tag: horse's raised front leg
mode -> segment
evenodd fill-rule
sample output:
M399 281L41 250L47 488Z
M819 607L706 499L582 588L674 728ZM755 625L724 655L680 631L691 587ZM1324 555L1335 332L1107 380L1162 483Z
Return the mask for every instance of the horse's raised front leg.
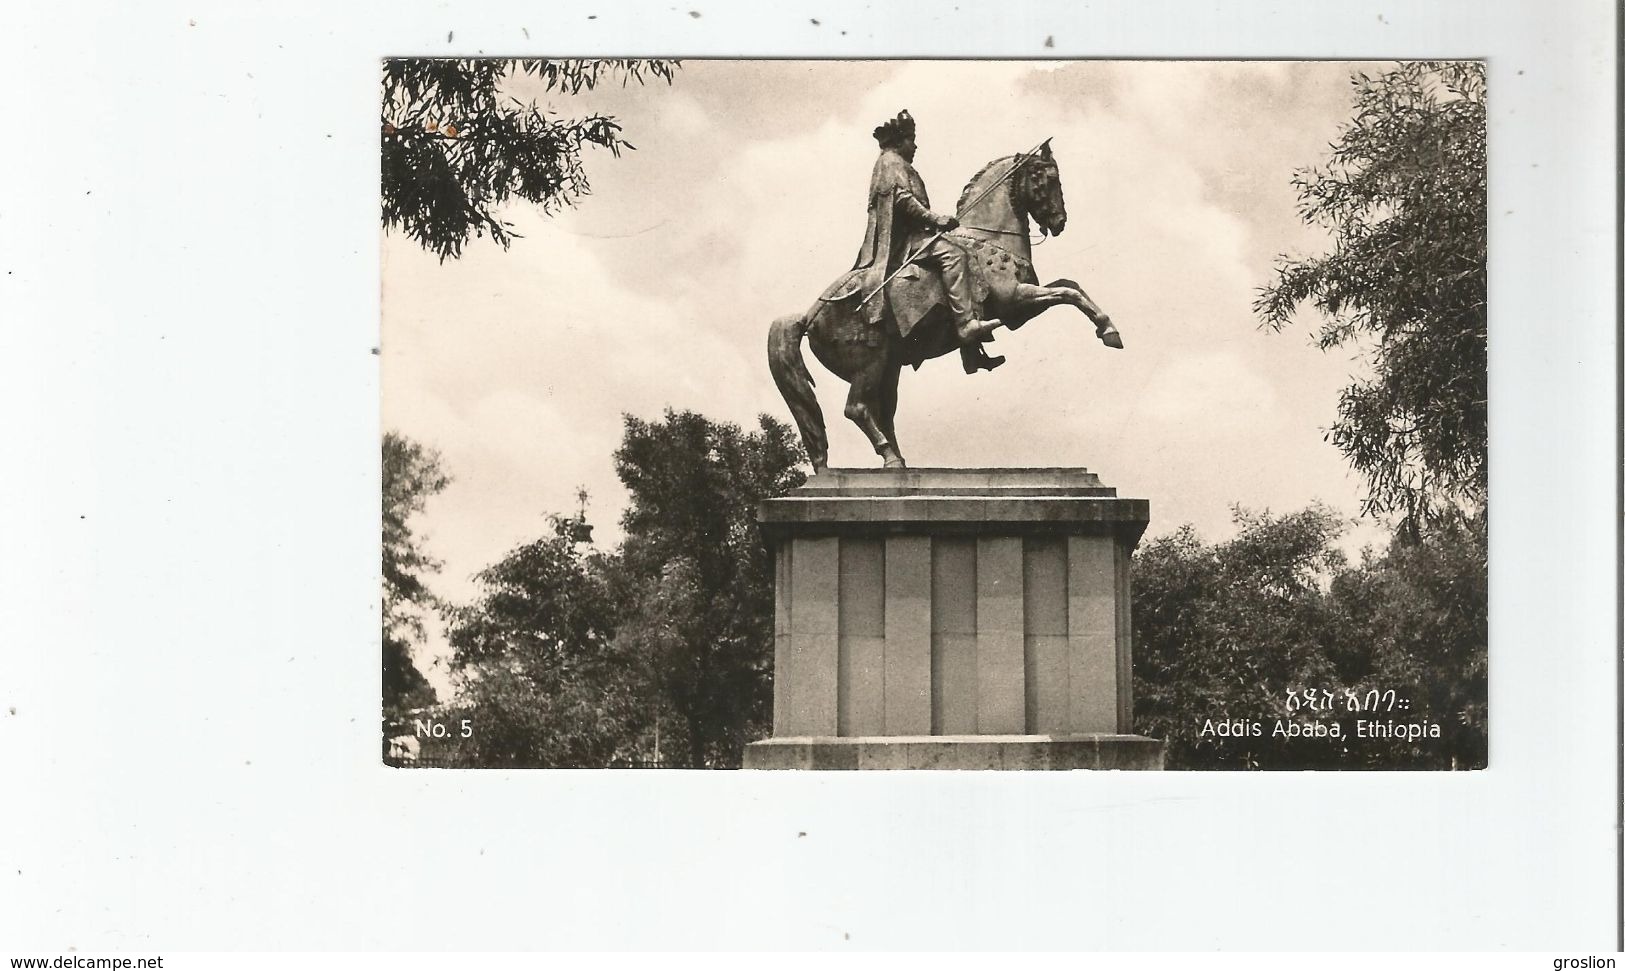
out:
M1087 294L1075 281L1063 278L1053 281L1047 286L1033 288L1040 291L1054 291L1062 294L1060 301L1076 307L1088 316L1095 326L1097 337L1108 346L1121 349L1123 345L1118 331L1109 317Z
M901 468L906 466L882 424L882 417L888 414L884 404L887 370L894 370L881 355L872 361L866 363L853 374L844 413L852 421L868 436L877 454L883 457L885 468Z

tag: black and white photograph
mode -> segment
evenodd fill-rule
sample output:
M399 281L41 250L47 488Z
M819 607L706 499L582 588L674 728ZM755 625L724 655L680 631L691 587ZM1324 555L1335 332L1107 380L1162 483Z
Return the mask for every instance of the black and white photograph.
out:
M709 966L1074 964L1225 969L1602 971L1625 955L1625 477L1619 3L1608 0L1223 0L693 2L62 3L0 7L0 78L11 98L0 178L0 968L521 968L697 958Z
M522 60L392 59L382 63L383 736L386 761L401 767L1103 769L1482 769L1488 757L1486 78L1483 62Z

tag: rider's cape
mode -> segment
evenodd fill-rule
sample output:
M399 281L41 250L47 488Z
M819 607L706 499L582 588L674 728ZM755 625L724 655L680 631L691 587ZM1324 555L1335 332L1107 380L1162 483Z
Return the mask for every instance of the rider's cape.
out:
M845 275L822 296L823 300L840 300L857 293L866 295L875 291L892 271L896 270L910 247L929 237L926 228L906 226L906 218L898 219L898 199L905 194L911 195L923 207L930 208L924 182L914 168L896 152L882 150L874 166L869 189L866 230L860 250L851 272ZM882 318L889 294L881 294L870 300L864 307L870 322L877 322Z

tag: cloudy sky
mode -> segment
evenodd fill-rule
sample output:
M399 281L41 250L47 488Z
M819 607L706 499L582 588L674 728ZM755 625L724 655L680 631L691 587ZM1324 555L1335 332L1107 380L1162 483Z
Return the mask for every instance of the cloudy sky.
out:
M443 265L403 236L385 236L383 244L383 425L439 450L454 481L416 523L446 567L433 585L447 599L467 599L474 573L543 531L547 513L574 511L576 487L586 487L599 539L613 541L625 497L611 466L624 412L652 419L668 406L750 425L762 411L791 421L765 366L765 330L773 317L802 309L853 260L862 237L875 125L906 107L919 123L917 166L940 212L984 163L1052 137L1070 215L1065 233L1034 250L1039 279L1075 278L1116 321L1126 349L1105 349L1082 314L1056 307L989 348L1010 358L1002 369L966 377L954 355L904 374L897 425L902 452L913 466L1085 465L1121 494L1151 500L1151 537L1191 522L1210 540L1231 534L1231 504L1288 512L1317 499L1355 516L1360 485L1322 434L1334 416L1337 391L1362 364L1346 350L1324 354L1309 343L1310 318L1279 336L1258 330L1250 306L1278 254L1319 254L1328 238L1299 222L1292 171L1322 161L1352 103L1347 62L756 62L690 61L671 86L613 87L576 98L532 92L563 115L598 110L618 117L637 152L587 157L593 195L553 220L516 208L507 215L522 235L507 252L483 239ZM878 461L859 431L839 415L846 388L807 355L830 428L832 465L874 466Z

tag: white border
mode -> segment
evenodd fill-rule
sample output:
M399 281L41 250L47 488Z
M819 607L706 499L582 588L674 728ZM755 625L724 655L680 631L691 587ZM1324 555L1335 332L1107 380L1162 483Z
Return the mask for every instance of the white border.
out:
M282 4L273 12L166 4L12 13L0 70L30 112L7 123L20 137L0 163L11 202L0 213L9 324L0 336L0 396L19 473L2 486L0 645L0 830L18 836L0 849L0 947L119 949L707 947L1611 949L1615 941L1615 439L1613 10L1606 2L1240 3L759 4L691 0L689 4ZM1474 774L848 775L724 773L394 773L377 766L375 612L377 472L376 58L391 53L721 56L1489 57L1491 73L1492 768Z

